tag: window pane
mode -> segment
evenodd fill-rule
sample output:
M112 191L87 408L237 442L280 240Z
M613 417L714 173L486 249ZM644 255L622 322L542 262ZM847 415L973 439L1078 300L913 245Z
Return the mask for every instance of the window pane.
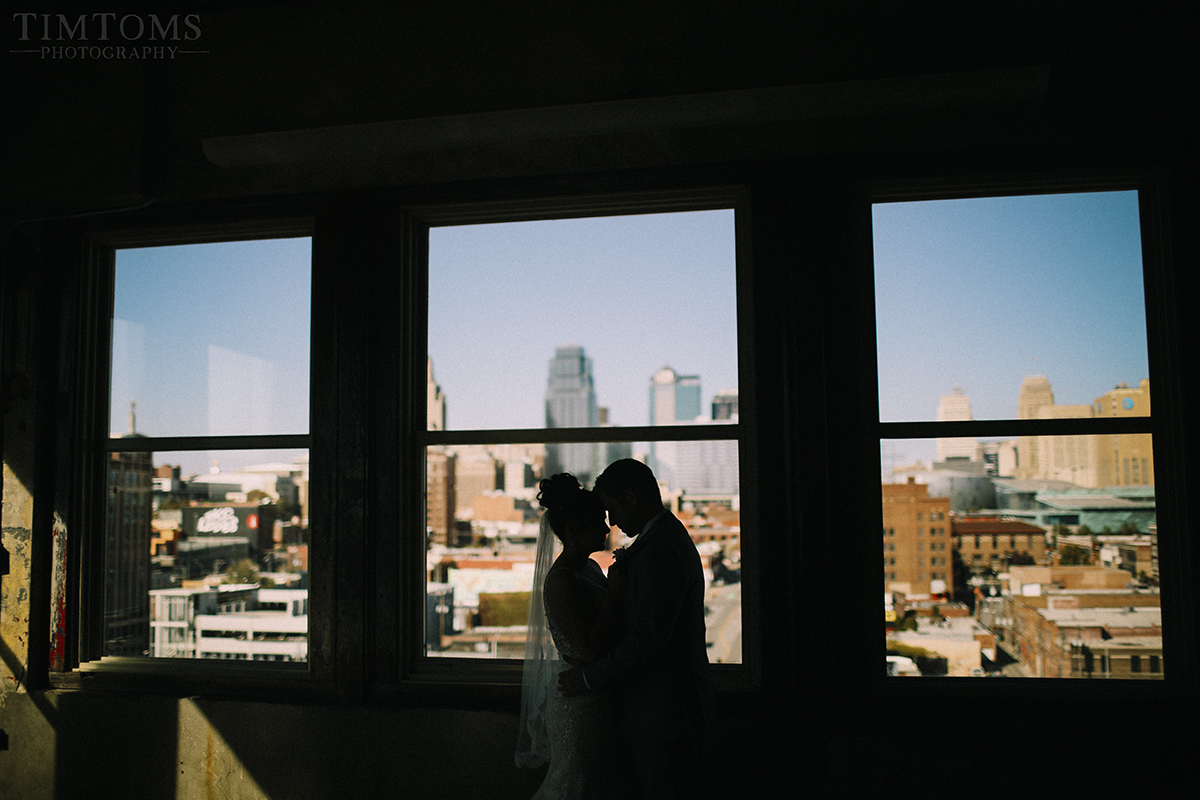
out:
M427 449L427 601L425 649L428 655L523 659L529 600L541 511L536 501L538 481L546 474L550 444L522 445L431 447ZM669 445L683 485L667 482L663 498L690 531L706 567L709 653L712 662L741 663L740 498L737 492L737 440L717 441L656 442L659 448ZM626 443L591 444L604 464L631 454L645 457L645 446ZM607 549L592 556L605 569L612 561L611 551L631 541L614 527Z
M291 434L308 432L311 268L309 238L230 242L117 250L113 334L110 430L118 435L131 432L154 436L205 435Z
M443 227L430 230L429 279L429 353L445 402L430 396L431 426L456 430L666 424L710 416L720 395L738 392L733 210L691 212ZM574 456L564 462L579 470Z
M965 676L987 674L1015 677L1162 678L1162 672L1132 673L1132 657L1161 664L1162 640L1153 459L1150 434L1100 434L1017 438L984 443L1009 454L990 465L974 461L932 470L925 464L884 472L882 544L888 674ZM1025 447L1037 449L1042 474L1033 478L1015 477L1017 460ZM930 441L884 440L881 454L933 448ZM1099 483L1081 483L1080 476L1101 474Z
M873 208L880 421L904 421L983 419L1036 419L1051 414L1066 416L1149 416L1148 363L1137 192L1126 191L875 204ZM942 456L963 457L953 448Z
M280 661L307 661L308 625L308 455L306 451L227 451L221 452L113 453L109 457L107 534L105 556L105 655Z

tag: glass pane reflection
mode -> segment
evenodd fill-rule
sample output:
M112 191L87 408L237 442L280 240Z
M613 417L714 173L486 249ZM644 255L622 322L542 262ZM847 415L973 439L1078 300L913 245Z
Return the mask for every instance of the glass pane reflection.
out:
M311 269L310 238L209 243L118 250L116 256L110 411L113 436L135 433L153 436L295 434L308 432Z

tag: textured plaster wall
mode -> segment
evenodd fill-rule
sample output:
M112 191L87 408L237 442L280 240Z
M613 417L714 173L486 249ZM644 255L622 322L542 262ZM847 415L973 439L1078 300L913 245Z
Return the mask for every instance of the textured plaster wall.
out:
M515 768L512 757L516 723L515 715L480 711L417 709L390 710L165 698L129 694L109 695L80 692L32 692L9 696L2 712L10 749L0 752L0 796L6 800L95 797L146 798L221 798L231 800L386 797L410 798L529 798L540 783L541 772Z
M0 544L7 552L8 574L0 574L0 711L2 711L5 695L23 688L28 660L30 633L29 629L30 561L33 524L33 495L16 474L5 463L3 473L3 504L0 518L2 525Z

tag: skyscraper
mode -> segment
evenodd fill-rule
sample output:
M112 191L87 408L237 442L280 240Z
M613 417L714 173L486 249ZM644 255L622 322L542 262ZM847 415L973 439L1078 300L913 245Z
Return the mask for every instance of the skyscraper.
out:
M109 483L105 542L104 631L104 656L139 656L147 654L150 644L150 604L149 600L151 561L150 556L153 474L153 454L134 452L109 453L108 463ZM142 437L135 431L135 403L130 402L128 437Z
M444 447L427 448L426 487L426 515L427 533L431 542L446 545L454 545L456 497L455 455Z
M1155 484L1151 433L1123 433L1096 437L1099 465L1099 484L1103 486L1129 486L1140 485L1151 486ZM1095 399L1094 408L1097 416L1125 417L1150 415L1150 388L1148 379L1143 379L1135 389L1123 382L1116 385L1114 389Z
M435 382L433 368L432 359L427 356L427 430L446 430L446 400L440 386Z
M599 420L596 396L594 388L591 359L586 356L582 347L573 344L556 348L554 358L549 361L549 376L545 402L546 428L596 427ZM569 471L586 486L598 474L597 447L595 443L561 443L546 445L546 475Z
M1155 483L1151 435L1144 433L1121 433L1117 434L1048 434L1036 437L1018 437L1018 478L1061 480L1092 488L1119 486L1150 486ZM1122 382L1090 404L1056 405L1048 380L1042 376L1029 376L1023 381L1018 402L1018 419L1059 419L1110 416L1145 416L1149 414L1149 381L1143 379L1135 389Z
M665 366L652 376L650 390L649 424L653 425L692 421L701 414L701 390L700 377L696 375L687 376L677 374L670 366Z
M1039 409L1044 406L1054 406L1054 397L1050 383L1046 377L1041 375L1029 375L1024 378L1021 385L1018 400L1017 419L1039 419ZM1036 437L1023 436L1018 439L1018 459L1016 476L1022 478L1031 478L1040 475L1038 444Z
M696 375L687 376L677 374L670 366L665 366L651 376L649 399L649 425L663 425L684 422L691 422L701 415L701 392L700 377ZM672 442L650 442L649 465L659 479L672 486L676 485L676 444Z
M969 398L961 387L953 387L951 394L940 396L937 421L970 421L972 417L971 407ZM937 459L941 462L952 460L975 460L977 445L975 439L964 437L948 438L948 437L937 438Z
M736 419L739 415L738 396L738 389L726 389L718 392L714 397L711 404L713 421Z

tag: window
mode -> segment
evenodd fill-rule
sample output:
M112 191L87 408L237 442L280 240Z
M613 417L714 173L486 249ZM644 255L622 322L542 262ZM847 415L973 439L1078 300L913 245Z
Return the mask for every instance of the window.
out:
M663 487L664 500L690 529L707 569L710 661L742 664L742 535L753 536L752 511L741 504L743 426L739 413L739 388L738 273L731 196L698 207L693 199L668 210L634 206L615 216L600 206L592 217L579 208L552 220L540 212L503 221L467 210L421 212L429 220L428 339L425 451L425 612L421 651L430 667L449 658L522 658L540 509L536 500L538 479L560 472L572 472L588 489L607 464L627 456L649 462ZM608 550L594 556L605 567L624 535L614 528Z
M232 652L208 645L203 623L243 632L281 624L294 638L307 639L307 617L271 610L272 591L307 595L309 399L311 256L308 238L279 238L116 249L110 368L107 519L102 581L104 630L99 655L242 659L261 652ZM279 653L303 662L306 645Z
M919 617L951 607L968 615L942 623L944 632L888 633L889 649L917 645L951 655L950 676L971 674L972 668L1012 677L1077 677L1067 644L1086 628L1107 637L1114 631L1161 642L1162 620L1153 552L1157 534L1150 368L1138 191L1124 189L1019 196L965 197L876 203L872 208L881 470L884 491L947 501L950 533L958 544L990 540L991 548L954 561L949 579L940 584L917 575L887 581L885 592L902 595ZM995 637L997 647L962 657L954 639ZM934 303L939 315L912 314L917 299ZM1128 609L1119 620L1102 606L1118 602ZM1129 561L1100 558L1118 548L1132 555ZM1017 530L1029 545L1014 553Z

